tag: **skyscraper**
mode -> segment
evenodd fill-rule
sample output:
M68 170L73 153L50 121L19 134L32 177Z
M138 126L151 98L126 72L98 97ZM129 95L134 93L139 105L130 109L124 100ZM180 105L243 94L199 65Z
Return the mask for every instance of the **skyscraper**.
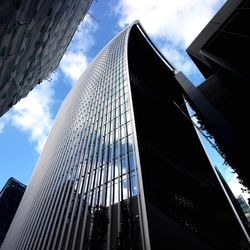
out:
M51 75L58 65L80 23L85 16L91 4L92 0L69 0L65 1L61 0L28 0L24 1L20 0L15 1L9 0L1 0L0 3L0 93L0 117L6 112L22 98L26 96L35 86Z
M23 199L3 245L3 249L165 249L243 249L246 239L210 164L204 152L194 129L186 115L188 114L183 103L182 89L175 78L175 69L161 54L149 39L139 22L135 22L117 35L95 58L74 86L61 107ZM183 111L178 108L183 105Z
M248 160L248 155L245 147L248 143L248 123L245 116L248 112L248 91L245 87L249 85L250 79L250 69L248 61L250 54L250 40L249 29L244 25L250 21L250 0L242 0L236 1L232 0L228 0L204 28L187 49L189 55L206 79L203 83L196 88L183 82L191 103L203 122L206 128L214 137L226 161L237 173L245 186L250 189L250 180L247 167L244 165Z
M21 200L26 188L26 186L18 181L12 177L8 179L8 180L2 189L0 193L0 247L2 243L8 230L14 216Z
M250 230L250 208L248 203L247 203L242 195L239 195L237 198L237 202L238 202L242 209L242 214L244 215L248 222L248 227Z
M250 226L249 219L250 215L249 210L250 212L249 207L246 203L244 199L241 195L236 198L223 176L217 167L215 167L216 173L217 171L218 176L222 183L225 189L225 190L229 197L239 217L239 218L243 225L247 234L250 235Z

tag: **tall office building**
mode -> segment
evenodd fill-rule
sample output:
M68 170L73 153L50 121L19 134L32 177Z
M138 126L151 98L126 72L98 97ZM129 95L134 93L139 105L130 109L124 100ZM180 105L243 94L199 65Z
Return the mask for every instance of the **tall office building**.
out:
M196 88L186 82L184 83L190 103L199 115L206 129L213 135L224 158L237 173L244 184L250 189L250 178L245 162L248 162L248 154L245 146L248 142L249 133L248 130L249 124L246 118L248 112L248 91L247 87L250 81L250 66L248 60L250 53L250 32L246 25L250 20L250 0L228 0L211 20L187 49L188 53L206 79L201 85Z
M151 42L139 22L135 22L116 36L95 58L74 86L61 107L23 199L1 250L24 249L177 249L248 249L246 239L214 172L205 154L190 120L185 117L188 113L184 106L181 112L179 108L183 103L182 89L175 78L175 70Z
M92 1L92 0L21 0L1 0L0 3L0 94L0 117L6 112L22 98L26 96L35 86L51 75L58 65L68 46L78 26L86 14Z
M8 180L2 189L0 193L0 247L2 243L8 230L14 216L21 200L26 188L26 186L18 181L12 177L8 179Z
M217 171L218 176L221 181L223 186L231 201L238 215L240 220L242 223L245 230L248 235L250 235L250 225L249 221L250 217L250 211L249 207L242 196L243 195L241 195L236 198L223 176L217 167L215 167L216 173Z
M248 227L250 230L250 209L249 205L246 201L242 195L238 195L240 196L237 196L237 201L242 209L242 213L246 218L248 222Z

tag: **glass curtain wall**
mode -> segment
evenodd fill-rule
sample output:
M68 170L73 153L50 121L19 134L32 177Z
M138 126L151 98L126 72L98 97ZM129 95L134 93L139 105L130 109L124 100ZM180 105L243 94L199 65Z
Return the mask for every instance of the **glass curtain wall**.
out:
M32 178L29 188L25 195L30 201L23 201L15 219L13 225L18 221L22 224L22 228L17 229L12 226L10 235L15 235L15 240L7 239L2 249L16 249L89 249L112 249L119 248L125 241L128 247L132 244L139 244L139 228L137 202L134 198L138 193L137 176L129 95L125 48L126 29L105 47L88 68L76 84L61 108ZM131 238L132 233L137 236L137 240ZM131 230L130 224L136 225Z

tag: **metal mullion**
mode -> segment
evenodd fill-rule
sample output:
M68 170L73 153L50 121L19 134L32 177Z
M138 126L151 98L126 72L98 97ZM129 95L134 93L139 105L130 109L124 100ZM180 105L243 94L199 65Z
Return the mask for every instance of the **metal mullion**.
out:
M50 246L52 238L51 239L52 235L51 234L49 241L48 246ZM57 218L58 218L59 214L58 215L59 211L57 211L56 216L55 222ZM54 222L53 227L53 231L56 225ZM86 140L86 136L85 134L84 140ZM60 200L60 204L62 201L63 200ZM55 242L55 240L53 244L57 243ZM60 224L60 220L59 218L59 222ZM65 190L65 187L64 188Z
M61 142L63 146L58 152L54 162L53 161L52 166L54 166L53 171L53 173L48 174L48 180L46 185L47 191L45 195L50 197L52 190L50 187L49 183L56 183L55 180L57 180L58 175L62 172L62 169L59 168L60 164L58 164L58 160L62 152L63 152L67 145L64 144L65 141L70 139L69 138L68 136L65 136L65 140L64 140ZM42 217L46 216L45 219L43 218L43 222L45 220L45 223L42 224L46 225L49 218L48 214L50 214L53 207L53 203L54 199L50 199L46 204L47 208L46 210L42 208L43 207L43 203L42 205L40 210L43 210L45 215ZM39 227L39 229L37 233L35 232L32 233L37 236L36 237L36 238L39 237L39 241L37 242L35 239L34 245L33 243L32 248L36 248L36 249L40 247L40 243L42 239L43 233L44 235L45 227L48 231L48 227L47 229L45 225L43 228ZM59 180L55 186L56 187L59 185L60 181ZM42 233L41 235L41 231L42 229ZM38 246L35 245L39 244L38 245Z
M103 97L107 97L105 98L104 99L104 106L106 107L106 106L107 103L107 108L106 108L105 109L105 111L107 111L102 113L105 114L106 118L106 121L104 121L106 124L105 128L104 126L104 131L106 131L108 126L109 127L110 127L109 122L108 123L106 122L110 119L108 119L108 108L109 100L108 95L110 91L111 86L109 85L110 86L106 87L106 93L105 91L106 95ZM109 142L109 139L110 129L109 129L109 133L105 133L105 135L101 151L101 155L105 154L104 157L107 158L108 156L108 150L107 150L108 148L106 144L107 139L107 137ZM102 166L100 170L101 172L100 180L101 182L102 174ZM103 149L107 149L104 152L103 151L102 153ZM102 118L102 124L103 122L104 118L103 120ZM107 169L106 173L108 171L108 167ZM106 178L107 180L107 176L106 174ZM111 117L111 112L110 115ZM100 157L100 154L99 155Z
M114 190L115 186L113 182L114 180L115 175L114 162L114 146L113 148L112 146L111 159L109 159L109 160L111 167L111 183L113 183L113 188L112 186L113 193L111 192L110 196L112 203L111 201L111 205L113 205L115 200L115 194ZM114 138L113 136L113 142L110 141L110 147L111 145L113 146ZM111 127L111 123L114 121L111 121L110 124ZM115 121L115 118L114 119Z
M96 157L95 160L93 159L95 166L95 170L92 171L95 171L94 175L93 188L92 186L93 192L93 194L91 198L91 207L92 205L94 192L95 188L96 176L98 161L98 157ZM94 154L95 156L97 151L99 152L100 145L98 143L96 139L95 150ZM99 113L98 117L98 119L100 115ZM99 122L101 123L100 120Z
M97 200L99 190L98 187L98 181L100 176L100 172L99 165L98 161L94 164L96 164L96 168L95 179L93 185L93 192L95 193L94 198L92 201L93 205L94 206L98 205L98 201Z
M128 195L128 199L129 201L132 196L131 182L130 175L129 160L129 156L127 152L126 154L126 162L127 170L126 174L127 178L127 183Z
M109 162L111 162L112 170L112 174L111 181L112 179L114 183L113 184L113 191L114 189L113 196L113 205L115 202L115 158L114 160L115 156L114 154L115 148L115 132L114 135L113 142L111 142L113 146L112 155L111 153L112 160ZM115 117L113 121L110 122L116 123L116 116ZM114 112L115 114L116 115L116 109ZM119 198L118 199L119 201Z
M18 242L19 244L21 239L21 243L23 238L24 239L25 238L21 236L24 235L25 235L27 230L28 224L30 224L30 221L32 221L34 214L35 213L37 213L37 210L33 211L35 210L31 211L31 217L29 217L28 221L25 223L24 228L22 231L22 233L20 237L20 241L19 239ZM34 208L35 206L39 201L38 198L37 198L34 204Z
M58 195L56 205L55 204L54 209L53 216L55 213L55 217L53 221L51 221L52 225L52 233L55 230L56 222L59 215L59 209L55 210L57 203L59 208L61 205L63 195ZM49 238L47 246L49 247L51 243L52 237L53 235L51 234ZM84 129L85 136L84 137L84 141L87 136L87 134L85 130L83 127L82 128L82 132L83 130ZM61 191L61 193L63 193L65 188L65 186L62 186ZM65 175L64 178L64 180L67 180L67 175ZM90 104L88 107L88 111L91 107L91 106ZM66 165L65 168L66 170ZM87 128L87 125L86 126Z
M33 211L31 211L31 215L29 216L29 220L27 221L25 225L26 225L22 234L23 235L24 233L24 235L31 231L33 227L36 224L32 222L34 217L36 217L38 212L38 210L34 210L33 208ZM34 206L33 206L34 208L37 207L40 202L41 204L42 197L44 196L36 196L38 197L34 202ZM25 238L26 237L20 237L21 242L19 241L18 240L18 245L19 243L21 244ZM43 185L44 189L46 186L47 185ZM24 242L25 246L27 243L27 239L25 244ZM30 228L30 223L32 225ZM53 170L52 168L51 172ZM28 236L31 237L31 235ZM29 228L27 228L28 226Z
M87 166L86 166L84 178L82 182L82 186L81 197L79 204L79 206L77 215L76 219L77 218L75 230L73 237L72 249L76 248L75 247L77 234L78 234L80 218L81 208L82 206L83 198L86 199L86 197L84 198L85 194L84 196L84 186L86 179L86 178L88 171ZM81 152L83 153L84 156L85 154L85 152ZM86 211L86 203L85 205L85 209ZM79 174L82 175L82 174L83 173ZM85 213L85 211L83 212ZM84 230L85 232L85 229Z
M124 77L123 79L121 88L120 94L124 95L123 96L122 98L123 101L120 105L119 110L120 108L120 115L123 115L124 117L124 124L123 124L125 131L125 135L124 139L126 144L125 149L125 153L123 157L122 154L121 157L121 161L124 156L125 160L126 164L126 172L127 188L126 186L127 192L127 200L128 198L128 201L131 196L131 189L128 190L129 182L130 184L129 169L129 160L128 155L129 151L127 146L128 142L128 137L127 122L126 112L128 112L128 111L125 106L125 102L126 104L127 102L125 99L125 94L126 96L125 89L125 83L126 79ZM121 180L122 200L123 198L123 182L122 177L123 179L124 174L122 174L122 168L121 170L121 177L120 175ZM124 108L123 113L121 109L121 108L122 104ZM129 111L130 113L130 108ZM123 59L124 61L124 58ZM120 127L121 129L121 126ZM121 145L122 147L122 144Z
M91 172L92 166L92 161L89 165L88 171L89 173L88 183L86 183L87 187L85 200L86 200L85 204L85 209L84 213L83 224L81 237L80 244L80 249L82 249L83 241L85 234L86 227L86 223L88 212L88 207L86 207L87 206L88 206L89 199L91 195L91 190L89 190L89 187L92 180L93 172L92 170ZM92 149L93 145L93 140L91 140L91 145L90 150ZM93 116L93 120L95 121L96 117L97 116ZM89 163L90 154L88 156L88 161Z
M73 198L74 194L74 185L77 177L78 169L77 169L74 177L72 181L73 187L71 191L71 192L68 204L65 203L65 205L68 205L66 212L65 218L62 231L59 242L59 246L58 249L61 249L62 239L63 241L62 234L63 236L66 228L66 223L67 225L66 221L68 217L69 213L69 210L71 206L71 202ZM74 161L72 163L73 167L77 166L76 165L76 159L74 159ZM77 191L75 194L76 197L75 198L74 204L77 199ZM72 215L70 216L73 216L73 212ZM80 177L80 172L79 175ZM71 227L68 228L70 229ZM71 230L67 230L69 231ZM78 167L78 164L77 165Z
M103 165L104 167L102 168L104 168L102 172L103 176L103 191L102 202L106 207L107 189L107 174L108 168ZM109 101L110 100L109 96L111 89L111 85L110 83L106 90L107 96L106 100L107 106L106 112L105 131L107 128L108 125L109 127L109 123L106 122L110 119L108 119L108 106L110 106ZM108 144L109 142L109 136L105 134L104 141L103 143L104 147L102 158L106 166L107 164L108 152L106 149L108 148L106 142L107 136L108 138ZM110 118L111 116L111 112L110 113ZM110 110L111 111L111 107Z
M57 221L58 215L58 209L56 209L58 203L59 205L62 198L62 196L60 195L59 194L56 198L52 212L52 216L50 217L54 217L55 214L55 218L52 222L52 220L49 221L49 227L52 227L52 231L54 230L56 219ZM59 182L58 185L60 188L60 184L65 183L63 182L67 180L67 175L65 174L63 175L64 177L63 181ZM61 172L65 171L66 167L67 169L67 164L64 164L62 159L62 164L58 164L61 165L65 165L65 167L61 169L63 170ZM62 193L64 189L64 186L62 186L62 188L60 190L61 194ZM83 132L82 134L83 130L81 133L81 137L86 135ZM48 246L49 246L51 238L51 235L48 242ZM42 249L46 243L47 242L43 242ZM49 230L47 230L46 235L47 238L48 234Z
M128 130L127 125L128 123L126 115L127 110L128 111L130 111L130 109L128 110L125 109L124 116L125 122L124 127L125 125L125 139L126 143L125 152L126 159L127 171L126 173L127 177L127 188L129 187L128 197L128 201L130 201L130 199L132 196L131 181L130 174L131 170L130 172L129 154L129 151L127 146L128 136Z
M103 122L104 123L106 122L102 119L101 136L100 142L101 146L99 152L98 158L100 158L100 161L101 163L99 167L100 169L99 168L100 173L99 186L98 184L99 188L98 196L97 201L98 199L98 204L100 203L103 203L103 201L101 202L100 199L101 185L102 177L104 174L102 169L103 167L103 161L104 163L103 159L104 159L103 155L104 155L103 151L105 147L105 140L102 139L103 135L102 137L102 133L103 129L105 132L105 126L103 126ZM105 114L105 112L102 113Z
M89 199L91 199L90 204L91 207L93 207L93 198L95 190L95 182L96 174L99 170L97 166L98 166L98 164L99 154L95 159L93 156L92 164L92 168L95 168L95 170L93 169L91 177L93 178L94 178L93 183L93 184L89 189L89 193L88 191L86 192L90 194L89 195ZM100 148L100 144L96 141L94 147L95 147L94 154L95 156L98 150L99 153ZM100 112L98 112L98 117L95 118L102 124L102 120L99 120L100 115L101 116ZM93 224L93 223L91 223L90 230L90 232ZM69 244L66 244L65 249L67 249L67 245ZM90 178L89 182L91 183L91 178ZM92 190L92 195L90 195L91 193ZM85 198L88 199L88 197ZM87 202L86 202L87 204L89 203Z
M73 220L74 216L75 208L77 199L76 198L72 207L72 213L69 225L69 229L72 227ZM70 234L71 234L70 230L68 230L68 232L66 238L65 248L66 250L68 245ZM95 134L94 135L95 128L95 124L96 123L92 124L92 133L93 131L91 142L92 146L91 147L92 149L93 143L93 139L95 138L93 138ZM95 112L93 116L93 117L94 122L97 118L96 114L97 112L97 108L98 106L95 102L96 107L95 108ZM78 194L79 183L78 181L77 187L76 194ZM59 249L61 249L62 240L62 236L61 238L61 242L59 244ZM96 95L95 101L96 99L98 95ZM63 236L64 232L64 230L62 234ZM67 218L67 213L66 216ZM94 153L95 155L95 152ZM68 211L67 212L68 214Z
M121 214L120 209L120 202L122 197L123 199L123 194L121 193L122 187L122 180L121 173L122 175L121 164L122 157L121 154L121 130L119 134L118 132L118 138L115 138L115 142L117 142L118 146L118 154L117 163L118 171L117 182L118 202L117 200L118 206L118 212L117 225L118 235L120 231L120 218ZM118 81L118 84L116 84L116 92L115 97L116 102L118 102L118 107L116 107L115 112L115 120L117 124L117 120L119 121L118 126L119 127L115 126L115 130L119 130L121 127L121 109L120 111L121 98L120 85L123 85L123 82L121 83L120 79L117 79L116 82ZM117 67L116 71L118 72L121 69ZM114 189L116 192L115 187L115 178L114 181ZM114 161L114 168L116 167L115 162L115 158ZM116 177L115 174L115 168L114 171L114 177ZM118 95L118 98L116 98L117 97Z
M83 245L84 236L85 230L86 220L87 216L86 216L88 211L87 210L86 208L85 210L84 222L83 229L84 227L84 232L82 232L80 242L80 249L82 249ZM87 200L87 196L86 199L86 205L88 201ZM108 120L108 117L105 118ZM105 138L106 138L107 135L105 135ZM104 144L105 142L105 141L104 139ZM108 154L108 153L109 152L105 153ZM109 87L110 89L110 86Z
M76 156L73 162L72 160L72 164L75 168L76 164L78 167L78 163L80 160L77 161L77 160ZM77 176L78 170L77 168L73 181L73 183L75 183ZM70 197L70 201L71 201L74 194L74 188L71 192ZM69 207L68 205L67 210L65 217L66 218L68 217L70 205ZM64 233L64 232L66 224L64 222L63 230L61 234L62 236ZM78 153L78 158L80 158L79 151L79 146L77 150L76 150ZM78 139L79 141L83 141L80 139L82 138ZM77 185L78 187L79 182L79 180ZM75 198L74 205L76 200ZM80 172L79 175L80 177ZM76 193L77 195L77 192Z
M80 189L78 190L79 196L81 193L81 199L80 197L79 203L78 210L76 218L77 218L76 221L75 231L73 235L72 248L73 249L75 249L76 237L78 233L79 227L79 221L81 210L81 204L83 200L84 195L85 197L84 190L84 180L86 177L88 173L87 162L85 166L83 163L82 168L80 174L81 178L81 182L79 187Z
M106 181L104 181L106 187L105 194L106 205L108 208L108 217L111 218L111 211L110 206L111 202L111 188L112 178L109 182L108 179L107 181L108 177L109 166L108 162L110 162L106 160L107 169L106 174ZM111 223L108 224L107 243L107 249L111 248L110 247L110 235L111 227ZM110 204L107 204L107 197L109 194L109 202ZM110 191L108 195L108 192L108 185L110 185ZM109 161L108 156L108 150L107 153L107 158Z
M107 144L105 144L105 159L104 157L105 166L106 166L104 170L104 177L105 193L105 203L107 207L108 204L106 203L107 199L107 194L108 196L107 191L108 180L109 164L109 152L110 138L110 134L109 132L106 136L105 134L105 142L107 137ZM110 128L110 121L106 126L106 127L109 126ZM109 201L110 199L112 197L109 197ZM111 117L111 112L110 115Z
M129 168L129 161L127 149L125 149L125 155L124 155L126 166L126 174L125 172L127 183L127 188L126 186L127 190L127 199L129 200L131 197L130 181ZM127 137L126 135L125 139Z
M60 229L60 225L62 222L63 218L63 214L62 212L59 218L59 223L58 221L59 228L56 229L56 233L54 237L54 241L52 247L52 249L55 249L55 245L57 242L58 239L59 241L59 245L60 243L61 236L62 235L58 236ZM68 186L66 192L66 196L64 197L67 197L69 193L70 187L71 186ZM90 106L89 104L89 109L91 110L94 100L92 99ZM67 205L65 201L64 204L62 206L62 211L66 210L65 209L66 204ZM89 126L90 124L89 131L91 127L91 122L89 119ZM65 184L64 191L66 187L66 186ZM88 139L88 141L90 137L89 135ZM68 211L68 208L67 209ZM64 226L63 227L64 229Z
M99 186L98 183L98 177L95 184L96 193L97 191L96 203L99 204L100 191L100 187L101 179L102 169L100 169L101 167L99 165L100 160L99 157L100 159L102 155L102 151L101 153L103 147L105 146L103 145L101 145L101 137L100 140L98 151L97 162L97 167L99 179ZM99 125L100 133L100 137L101 135L102 137L101 132L103 128L103 119L100 119L100 127ZM100 116L101 118L104 112L100 112ZM104 100L103 101L104 103Z
M44 204L44 203L41 204L42 206L39 206L39 203L41 203L41 200L42 202L44 195L46 198L46 193L49 188L48 184L50 180L50 178L46 178L45 182L43 186L42 193L43 191L43 195L39 195L38 197L40 198L40 202L39 199L37 203L36 202L36 207L39 207L39 210L36 210L36 214L40 213L40 212ZM51 170L52 171L48 173L50 174L46 174L50 177L50 175L52 179L51 173L54 173L55 172L55 168L52 167ZM32 222L31 224L33 225L34 223ZM29 229L32 230L32 227ZM53 162L51 165L53 166ZM43 218L39 216L41 219ZM59 155L60 150L58 153ZM36 215L35 215L36 217L38 216ZM34 232L31 233L34 234ZM47 205L46 203L45 205ZM34 241L33 243L35 243Z
M118 166L117 164L118 170L118 204L118 221L117 219L118 227L118 236L120 232L121 210L120 212L120 205L121 200L123 200L122 185L123 185L122 181L122 177L121 160L122 159L121 152L121 147L120 138L116 138L116 139L118 146L118 156L117 161L118 159ZM119 125L121 125L121 119L120 104L117 109L117 111L119 114L119 116L115 119L119 119ZM120 95L120 91L118 89L119 95L119 105L120 103L120 99L121 99ZM114 160L115 162L115 159Z
M111 201L112 197L112 192L114 188L114 184L112 189L112 185L113 179L111 175L110 186L110 197L109 199L110 205L108 209L109 218L112 218L112 209L111 211L112 203ZM108 224L107 241L107 249L110 249L111 235L111 223ZM113 122L114 124L115 119L115 115L114 116L112 121L112 112L114 112L114 115L115 113L116 112L112 110L110 114L111 119L110 120L110 128L111 126L111 122ZM111 109L113 105L112 103L114 98L115 100L115 96L111 95L110 99L111 101ZM112 86L114 89L115 83L114 79L113 78ZM115 137L115 133L114 136L113 141ZM110 146L110 142L109 140L109 144ZM112 156L114 155L112 154L111 154ZM112 170L111 174L113 172ZM112 168L112 163L111 166ZM114 198L113 201L114 203ZM108 183L107 184L108 186ZM114 194L113 195L114 197Z
M66 206L68 205L67 200L70 192L71 186L71 179L74 174L74 167L70 167L72 166L70 164L69 170L69 174L67 175L66 182L62 184L64 185L63 189L63 192L60 201L58 209L59 212L61 209L61 213L58 220L57 225L56 233L54 236L54 241L52 249L54 249L54 245L56 244L57 240L58 234L61 228L61 224L65 222L66 217L62 217L64 216L63 210L64 211ZM70 175L70 179L69 177ZM73 155L73 152L72 153ZM64 219L64 222L63 221Z

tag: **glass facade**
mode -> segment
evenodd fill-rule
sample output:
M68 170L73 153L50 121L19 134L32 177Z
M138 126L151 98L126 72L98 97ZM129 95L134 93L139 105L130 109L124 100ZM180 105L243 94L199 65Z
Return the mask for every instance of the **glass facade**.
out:
M27 189L3 245L1 250L24 249L88 249L92 250L111 249L123 250L132 249L186 249L194 250L229 249L244 249L239 247L247 244L236 219L214 172L206 156L195 131L187 117L188 113L184 107L182 113L177 107L182 105L184 101L182 89L176 78L175 70L160 53L152 43L138 21L117 35L95 58L71 90L58 113L54 124Z
M112 238L112 233L118 238L118 223L121 219L121 209L119 204L119 211L113 211L112 206L138 195L137 175L134 146L134 142L128 84L128 75L126 63L126 29L101 51L80 79L63 104L31 181L26 197L31 196L33 192L32 206L28 207L24 198L18 218L24 206L27 210L27 216L24 216L22 230L15 240L7 243L12 245L11 248L30 249L81 249L91 243L93 228L93 210L101 211L101 207L106 207L107 218L115 217L117 227L109 224L107 231L112 231L109 236L105 236L105 246L119 244L118 240ZM130 205L126 201L126 206Z

